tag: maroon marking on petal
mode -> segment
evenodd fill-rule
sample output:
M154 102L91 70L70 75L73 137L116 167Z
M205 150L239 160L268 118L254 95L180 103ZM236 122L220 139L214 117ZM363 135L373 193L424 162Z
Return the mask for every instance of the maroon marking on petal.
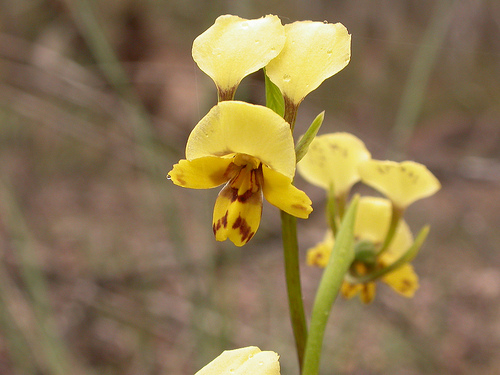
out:
M186 181L183 179L183 175L177 174L179 175L175 176L177 180L180 185L186 185Z
M225 214L222 218L218 219L216 223L213 223L213 230L214 234L222 227L226 228L227 226L228 211L227 210Z
M251 234L251 228L248 224L246 220L240 216L238 218L233 225L233 229L239 228L240 233L241 235L242 241L247 242L248 242L253 234Z
M231 188L231 195L230 199L232 203L233 202L237 200L238 200L239 196L238 195L238 189L236 188Z
M292 204L292 206L290 207L300 210L307 211L308 207L304 206L305 205L296 204Z
M249 242L252 237L254 236L255 232L251 232L248 236L247 240L245 241L248 242Z
M228 215L228 211L226 211L225 215L220 219L221 221L222 226L225 228L227 228L228 220L227 222Z
M411 289L412 285L411 281L407 279L402 279L404 280L401 280L402 287L401 287L400 291L404 293L405 292L409 291Z
M238 216L238 217L234 223L233 222L232 229L235 229L241 226L243 218L242 220L241 216Z
M242 195L238 195L237 198L239 202L245 203L253 194L252 190L250 189L246 191Z

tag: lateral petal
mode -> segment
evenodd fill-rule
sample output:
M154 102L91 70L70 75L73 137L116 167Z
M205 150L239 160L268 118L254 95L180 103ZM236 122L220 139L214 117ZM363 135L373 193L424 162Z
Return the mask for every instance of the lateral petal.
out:
M419 288L418 277L413 268L411 264L405 264L399 268L389 273L382 278L382 280L398 293L404 296L409 298L413 297L415 292Z
M264 165L263 166L263 173L264 179L263 190L264 196L269 203L292 215L303 219L307 219L312 210L311 206L312 202L306 194L292 185L292 180L286 176Z
M181 159L179 163L174 165L172 170L167 174L173 183L179 186L195 189L206 189L218 186L228 181L228 177L224 175L232 159L209 156L191 160Z

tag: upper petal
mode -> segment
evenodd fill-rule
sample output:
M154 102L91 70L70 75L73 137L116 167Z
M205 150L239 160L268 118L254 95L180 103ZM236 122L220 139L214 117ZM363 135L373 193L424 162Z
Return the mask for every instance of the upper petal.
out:
M277 16L270 15L257 19L249 20L231 15L224 15L217 18L214 24L194 40L192 51L193 58L203 72L210 76L221 90L228 90L238 85L242 78L251 73L256 71L265 66L268 62L279 54L285 42L285 32L280 20Z
M302 21L285 25L286 41L281 53L266 66L266 73L273 83L279 87L283 95L287 97L297 104L310 92L314 90L326 79L343 69L348 63L350 59L350 52L351 38L346 28L340 23L332 24L320 22Z
M374 188L389 198L397 208L404 209L415 201L432 195L439 190L441 185L437 179L424 165L411 161L407 161L399 163L391 161L368 160L360 164L359 171L362 181L366 184Z
M264 196L269 203L294 216L301 218L306 219L312 211L311 201L305 193L292 185L292 180L284 175L265 166L263 168L264 183L263 186L263 192Z
M390 201L384 198L364 196L359 201L355 224L354 233L356 237L362 240L370 241L376 245L380 245L384 240L390 224L392 210ZM403 220L401 220L396 231L396 233L388 249L383 255L385 264L391 263L401 256L411 245L413 241L413 237L407 223Z
M403 219L399 224L395 234L387 250L381 256L381 262L387 265L392 264L408 251L408 249L412 246L414 239L410 229L407 223Z
M273 111L266 107L238 101L224 101L213 107L205 117L201 119L189 136L186 148L186 158L190 160L207 156L222 156L237 153L246 154L258 158L261 162L291 179L295 173L295 156L294 143L289 124Z
M191 160L180 160L179 163L174 165L172 170L168 174L168 176L172 181L175 184L183 187L197 189L204 189L216 187L226 182L228 178L225 173L232 159L209 156Z
M389 228L391 217L391 205L389 200L382 198L365 196L360 198L357 211L354 232L355 236L361 240L369 241L379 246L382 243Z
M268 351L262 351L257 347L248 347L225 351L202 369L198 371L195 375L215 375L226 374L243 375L247 374L264 375L280 375L279 357L276 352Z
M359 162L370 159L371 155L361 140L353 135L348 133L332 133L318 136L311 142L308 152L298 164L297 168L300 173L308 182L328 190L332 185L336 195L346 194L354 184L360 180L358 169Z

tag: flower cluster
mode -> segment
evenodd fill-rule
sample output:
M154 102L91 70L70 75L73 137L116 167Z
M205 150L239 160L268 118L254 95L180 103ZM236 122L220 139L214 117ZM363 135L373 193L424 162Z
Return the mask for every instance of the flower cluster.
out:
M324 22L301 21L283 25L277 16L270 15L257 19L249 20L230 15L223 15L193 42L192 56L201 70L211 77L217 88L218 102L195 126L188 138L184 159L179 161L167 175L178 186L195 189L206 189L224 185L215 202L212 225L216 241L230 240L237 246L243 246L254 236L260 224L264 198L282 211L284 256L292 324L300 366L304 361L305 373L318 373L319 355L305 355L320 351L327 315L325 305L331 305L339 290L347 299L358 294L364 303L374 300L376 280L382 280L403 296L412 297L418 287L418 278L410 263L418 252L428 233L428 226L424 227L415 238L403 218L406 208L417 200L434 194L440 187L438 180L423 165L409 161L400 163L374 160L361 140L349 133L335 133L316 136L324 118L324 112L317 116L303 136L295 143L293 135L297 111L304 98L324 81L344 68L350 61L351 36L343 25ZM293 185L296 170L309 182L326 190L329 228L323 241L308 252L307 264L326 268L313 309L309 334L307 329L301 294L295 217L307 219L312 211L312 202L306 194ZM227 374L280 374L278 355L273 352L261 352L257 347L249 347L224 352L196 374L203 375ZM234 100L236 91L243 78L260 69L264 69L266 82L266 107ZM379 191L386 198L372 197L355 198L350 206L349 198L352 186L360 181Z
M255 234L260 224L263 196L269 202L283 211L299 218L307 218L312 210L311 202L307 195L292 185L296 167L296 154L292 131L295 114L300 103L308 93L315 89L326 79L346 66L350 57L350 36L343 25L309 21L297 22L283 26L277 16L268 15L259 19L249 20L230 15L219 16L211 27L194 40L192 54L200 69L213 79L217 88L219 101L195 127L189 137L186 148L186 158L174 166L167 176L177 185L188 188L205 189L225 184L216 201L213 216L213 229L216 240L223 241L229 238L237 247L246 244ZM282 92L286 115L284 119L274 111L266 107L233 100L238 85L245 76L264 67L267 76Z
M309 182L328 191L328 218L330 226L324 240L308 251L307 261L309 265L326 267L333 246L336 229L342 218L347 199L352 186L357 182L361 181L382 193L387 198L369 197L362 197L359 202L354 229L355 247L355 258L345 279L341 291L345 297L350 298L358 294L363 302L368 303L373 300L375 293L375 280L380 279L389 285L397 292L406 297L411 297L418 288L418 278L409 262L413 259L425 239L428 229L424 228L415 241L403 217L404 212L408 206L417 200L434 194L440 187L439 182L425 166L411 161L398 162L373 160L362 141L349 133L334 133L316 137L310 145L308 152L298 164L298 171Z

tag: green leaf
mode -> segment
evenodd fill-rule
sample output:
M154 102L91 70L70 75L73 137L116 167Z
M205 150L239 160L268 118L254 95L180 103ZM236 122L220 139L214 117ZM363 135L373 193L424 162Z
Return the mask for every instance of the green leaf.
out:
M295 148L296 156L296 162L298 163L306 154L308 150L310 143L312 142L321 126L323 122L324 118L325 110L318 115L316 117L311 124L306 132L299 140Z
M330 312L342 285L345 276L354 259L354 226L359 196L355 196L352 201L341 224L329 261L323 273L314 302L311 318L309 334L307 340L302 375L308 375L319 374L320 361L324 335Z
M266 106L271 109L275 112L282 117L284 116L284 99L280 90L269 78L265 73L265 82L266 102Z

